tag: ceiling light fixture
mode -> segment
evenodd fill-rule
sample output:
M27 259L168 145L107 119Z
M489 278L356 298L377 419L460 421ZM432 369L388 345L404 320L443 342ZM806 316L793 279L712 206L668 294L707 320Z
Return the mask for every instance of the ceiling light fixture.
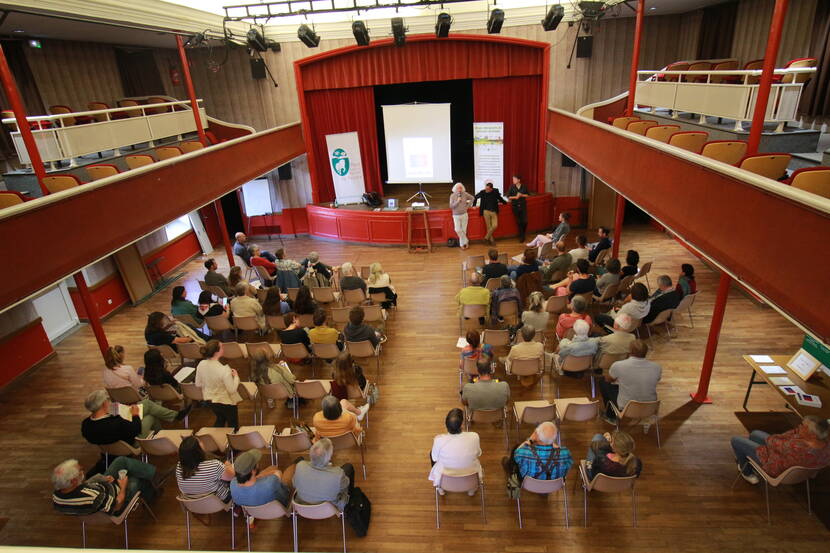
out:
M545 31L551 31L556 29L564 16L565 10L562 5L558 4L550 7L545 17L541 22L542 26Z
M352 21L352 31L355 39L358 45L363 46L369 46L370 40L368 30L364 21L360 20Z
M504 11L500 9L496 8L491 11L490 16L487 23L487 28L488 34L499 34L503 24L504 20Z
M452 19L448 13L442 12L437 17L437 21L435 27L435 33L437 38L444 38L448 37L451 25Z
M391 19L391 23L392 31L394 39L394 44L397 46L404 46L405 42L405 38L406 28L404 27L404 23L403 18L399 17L395 17Z
M303 24L298 29L298 37L300 41L304 43L307 47L312 48L317 47L320 41L320 37L316 34L314 30L307 25Z

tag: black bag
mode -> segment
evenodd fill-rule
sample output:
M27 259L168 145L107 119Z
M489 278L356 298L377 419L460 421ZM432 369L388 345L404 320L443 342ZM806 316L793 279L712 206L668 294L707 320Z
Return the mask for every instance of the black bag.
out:
M380 207L383 203L379 195L375 192L369 192L362 195L363 202L367 205L371 207Z
M459 242L457 238L451 237L447 239L447 247L459 247Z
M345 517L358 537L364 537L367 533L371 516L371 503L359 487L354 487L350 494L348 503L345 508Z

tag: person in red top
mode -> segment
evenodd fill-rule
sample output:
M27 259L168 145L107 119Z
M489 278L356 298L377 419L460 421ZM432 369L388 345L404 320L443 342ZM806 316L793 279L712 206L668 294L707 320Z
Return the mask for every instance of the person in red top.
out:
M276 274L277 269L275 264L264 257L262 257L260 248L256 245L252 245L249 249L251 254L250 261L250 266L261 266L265 267L269 274L272 276Z
M577 320L583 320L588 323L589 327L593 324L592 318L586 313L587 309L587 304L584 298L580 296L575 296L571 301L571 312L561 314L558 319L555 331L557 336L561 339L565 337L567 333L573 326Z
M830 465L830 423L825 419L809 415L804 417L801 425L781 434L771 435L762 431L753 431L748 438L740 437L733 437L731 442L742 477L752 484L757 484L760 480L746 460L750 458L757 462L766 473L775 478L792 466L800 466L808 468L820 468Z

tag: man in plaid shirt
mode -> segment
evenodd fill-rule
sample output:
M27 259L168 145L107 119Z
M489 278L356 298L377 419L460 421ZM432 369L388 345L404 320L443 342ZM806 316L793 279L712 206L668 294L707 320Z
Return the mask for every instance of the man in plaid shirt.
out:
M528 476L541 480L554 480L565 476L574 462L568 447L561 447L555 443L558 431L556 426L551 422L542 422L536 429L529 439L524 442L514 451L514 459L519 469L519 474L521 478Z

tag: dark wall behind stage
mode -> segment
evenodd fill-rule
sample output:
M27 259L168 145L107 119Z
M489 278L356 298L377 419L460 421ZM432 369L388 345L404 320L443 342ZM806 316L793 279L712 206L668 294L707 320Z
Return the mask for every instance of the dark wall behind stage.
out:
M385 184L388 179L386 149L382 110L382 105L395 105L411 103L450 103L451 158L453 181L465 183L469 191L473 189L473 139L472 135L473 115L473 91L471 79L423 82L375 86L374 91L378 144L378 156L381 178Z

